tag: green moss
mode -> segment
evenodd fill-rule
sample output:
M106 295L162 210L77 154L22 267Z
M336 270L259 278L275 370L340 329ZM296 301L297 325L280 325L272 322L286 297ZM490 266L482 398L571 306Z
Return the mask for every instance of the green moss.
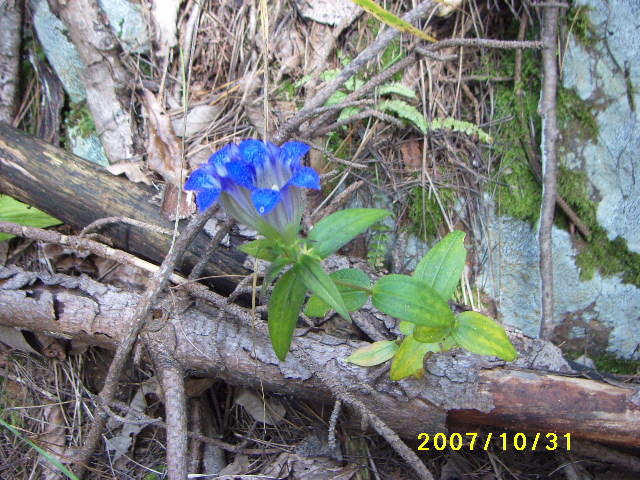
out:
M97 132L93 117L87 104L83 102L79 104L72 104L69 112L66 117L65 122L67 128L75 128L79 129L80 135L84 137L87 137Z
M520 119L524 115L526 127L533 121L533 132L541 132L541 123L537 111L541 89L540 64L536 52L523 52L522 81L518 86L523 92L521 99L515 94L516 88L501 84L495 88L495 119L512 119L502 123L496 134L496 146L492 154L498 156L501 175L497 180L509 186L497 188L497 203L502 214L534 223L538 221L542 196L542 187L532 172L529 161L531 146L527 144L528 131L524 131ZM583 280L590 280L596 271L605 276L620 274L625 282L640 286L640 255L629 251L625 241L620 238L610 241L606 233L597 220L597 203L592 200L587 189L588 179L586 173L573 171L560 167L558 173L558 193L572 208L592 233L576 260ZM590 108L575 92L560 88L558 92L558 123L560 128L580 132L581 141L597 141L598 129L596 120ZM493 68L487 64L483 64L483 71L503 75L515 69L515 53L509 52L500 59L500 69ZM579 16L574 23L584 39L592 39L593 32L588 24L585 9L577 9ZM555 223L562 228L567 228L570 222L558 208ZM539 138L533 140L539 157Z
M576 263L581 269L581 279L586 280L592 279L596 270L603 276L622 275L623 281L640 287L640 255L629 250L626 241L619 237L610 242L605 230L597 222L597 203L589 198L587 190L588 179L584 172L573 171L561 168L559 172L558 183L558 192L573 209L586 226L590 229L592 234L587 240L587 245L576 259ZM557 215L558 223L563 219L562 215Z
M423 203L423 191L421 187L416 187L411 190L409 198L409 203L408 216L411 222L411 231L423 238L427 240L433 240L437 238L438 234L438 230L445 222L444 216L437 199L434 194L426 194ZM456 193L454 189L448 188L438 188L438 195L445 209L447 209L452 206L456 198Z
M559 88L557 98L557 109L559 129L565 129L573 125L572 131L580 131L580 139L584 141L589 140L597 141L599 131L596 119L591 109L574 91L563 88ZM581 125L579 129L575 128L575 125Z
M590 9L588 6L581 6L579 7L569 9L565 17L565 25L582 45L589 47L593 46L597 40L596 28L591 21L588 14Z
M596 365L597 370L616 374L629 375L633 375L637 373L640 366L640 361L621 358L616 357L610 354L601 354L593 359Z

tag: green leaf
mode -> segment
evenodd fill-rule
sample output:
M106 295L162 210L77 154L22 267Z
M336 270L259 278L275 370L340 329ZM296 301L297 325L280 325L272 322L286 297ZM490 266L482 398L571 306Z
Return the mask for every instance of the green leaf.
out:
M378 5L377 3L372 0L351 0L355 3L360 6L372 15L383 22L392 27L403 32L409 33L425 40L432 42L438 42L435 38L427 34Z
M332 308L340 315L347 320L350 320L348 310L340 293L335 285L327 273L317 260L307 255L301 255L293 268L306 287Z
M339 249L375 223L390 215L390 212L378 209L355 208L357 209L348 209L339 211L323 219L314 226L308 237L315 252L320 258L324 258Z
M348 94L346 92L342 91L338 91L333 94L329 98L325 103L325 106L329 106L337 104L341 102L346 98Z
M451 326L445 327L436 327L420 325L416 325L413 332L413 335L416 341L424 343L439 343L448 335L451 330Z
M420 371L423 367L423 360L425 355L429 352L440 352L438 344L430 344L418 342L410 335L405 338L399 348L392 362L390 373L390 377L392 381L398 381Z
M360 348L347 358L346 361L357 365L367 367L381 364L394 357L394 356L399 349L399 347L395 341L377 341L365 347Z
M417 97L414 91L410 88L400 83L394 83L389 83L381 86L378 90L379 95L391 94L395 94L414 99L418 98Z
M381 278L374 286L372 298L374 306L383 312L400 319L420 325L442 328L449 328L456 319L448 305L432 287L411 276L391 274Z
M364 288L370 288L371 284L369 277L362 271L355 269L344 269L332 273L329 276L335 284L343 299L346 306L349 311L354 311L360 309L366 302L368 296L365 292L343 284L349 284ZM318 296L313 294L307 303L305 314L311 317L323 317L331 308L328 304L321 300Z
M45 228L63 223L55 218L37 209L18 201L7 195L0 195L0 221L5 221L17 223L24 226L28 226L40 228ZM15 236L0 232L0 241L7 240Z
M380 103L378 107L382 110L388 110L398 115L399 117L409 121L415 125L423 134L427 134L428 130L428 124L422 113L415 107L402 100L389 100Z
M445 237L432 248L419 263L413 275L413 277L426 283L434 289L445 300L450 299L454 292L463 272L467 254L464 244L465 233L460 231L454 231Z
M399 324L399 328L402 334L406 336L412 335L414 330L416 326L416 324L414 323L402 320Z
M264 277L261 288L261 295L260 293L261 302L265 297L268 289L277 276L291 261L285 257L279 257L273 261L269 267Z
M474 353L492 356L497 356L506 361L513 361L519 356L511 343L504 330L498 323L487 317L477 312L468 311L462 313L457 317L453 330L453 337L460 346Z
M239 250L249 255L266 261L273 262L281 253L280 249L267 239L259 239L244 244L238 247Z
M336 69L328 69L330 70L325 70L320 76L321 80L325 82L329 82L333 80L338 76L341 71L342 70Z
M307 289L297 276L293 269L285 273L277 282L270 298L268 309L268 325L269 333L273 348L278 358L282 361L284 361L289 350L291 343L294 329L306 295Z

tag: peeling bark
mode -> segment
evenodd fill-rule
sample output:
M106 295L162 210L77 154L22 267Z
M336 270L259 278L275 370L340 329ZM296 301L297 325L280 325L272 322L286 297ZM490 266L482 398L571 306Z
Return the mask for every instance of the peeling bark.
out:
M0 3L0 49L0 121L12 123L17 110L17 98L19 82L19 74L21 35L23 0L8 0Z
M49 0L50 8L62 21L68 29L70 40L76 47L85 67L82 76L86 91L87 103L90 109L106 154L110 162L129 160L135 155L135 124L130 112L129 91L132 81L120 60L117 40L104 20L101 12L95 0Z

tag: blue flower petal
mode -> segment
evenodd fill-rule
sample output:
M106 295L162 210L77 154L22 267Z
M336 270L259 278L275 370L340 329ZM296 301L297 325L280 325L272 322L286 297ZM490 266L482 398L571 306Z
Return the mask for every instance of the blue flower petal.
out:
M212 205L218 198L221 192L219 189L206 189L208 190L203 190L198 193L196 199L196 203L201 213L202 213Z
M210 156L208 160L209 164L216 166L217 165L222 165L226 164L229 160L229 155L230 145L226 145L226 146L219 150L215 152Z
M295 171L291 179L287 183L287 185L306 188L320 190L320 179L318 174L310 167L302 167Z
M202 164L200 168L196 169L190 176L184 185L184 189L187 190L201 191L207 189L215 189L220 187L219 183L216 178L212 168L206 164Z
M268 157L272 166L275 166L276 162L278 162L280 158L280 156L281 148L269 141L266 141L266 148Z
M267 214L277 206L281 199L281 195L279 191L268 189L256 189L251 193L252 200L258 212L262 215Z
M245 161L257 167L264 165L267 153L265 144L261 141L254 139L250 139L241 142L239 145L240 153Z
M310 146L298 141L290 141L292 142L287 142L281 146L281 158L284 164L289 165L293 162L295 166L299 165L299 161L305 154L309 152Z
M226 166L228 173L228 177L234 180L239 185L248 189L252 189L255 188L254 181L255 171L253 167L241 160L230 161Z

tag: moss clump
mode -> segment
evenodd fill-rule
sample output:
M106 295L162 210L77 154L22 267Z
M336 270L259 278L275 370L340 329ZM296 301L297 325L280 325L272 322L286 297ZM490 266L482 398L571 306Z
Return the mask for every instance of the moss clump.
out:
M425 194L423 203L423 191L421 187L415 187L410 191L409 202L408 216L411 223L411 231L423 238L429 241L437 238L439 228L445 223L445 219L435 194ZM447 209L451 207L455 201L456 197L455 189L447 188L440 188L437 193L444 208Z
M83 102L79 104L73 104L65 120L65 123L68 129L74 128L78 130L81 136L86 137L97 133L96 127L90 110L87 104Z
M640 287L640 254L629 251L626 241L619 237L610 242L605 230L597 222L597 204L589 198L586 186L588 181L586 174L561 168L558 180L558 192L572 207L576 213L589 228L592 234L587 240L587 247L577 256L576 265L581 268L581 280L591 280L596 270L602 275L607 276L621 274L623 281ZM561 224L562 216L556 214L556 223Z
M620 358L610 354L601 354L593 359L596 365L597 370L616 374L629 375L633 375L637 373L640 366L640 361L628 359Z
M565 25L575 37L579 43L587 47L593 47L597 40L597 34L596 29L590 19L588 14L590 9L588 6L581 6L579 7L569 9L565 17Z

